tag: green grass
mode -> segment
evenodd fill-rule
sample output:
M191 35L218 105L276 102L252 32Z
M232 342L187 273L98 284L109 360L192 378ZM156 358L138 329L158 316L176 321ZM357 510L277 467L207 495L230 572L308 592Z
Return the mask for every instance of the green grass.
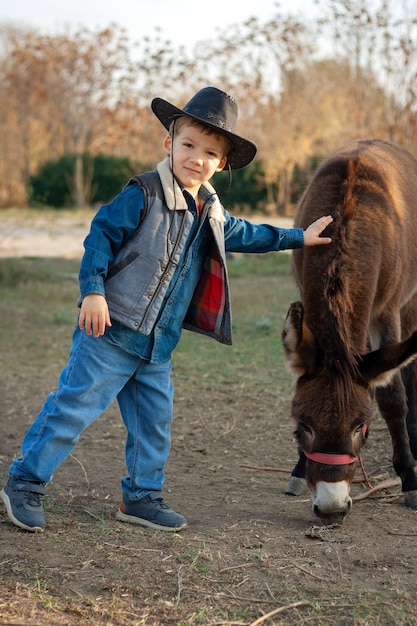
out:
M37 351L45 372L58 364L62 366L67 356L66 347L70 346L72 329L75 325L77 310L78 285L76 279L79 263L75 261L52 259L24 258L26 259L0 259L0 311L2 322L0 331L1 351L0 360L8 363L7 373L3 375L10 375L14 372L24 373L37 358Z
M225 346L192 333L184 332L179 346L174 356L175 370L177 375L183 374L199 380L209 379L214 383L246 384L255 385L261 380L266 386L275 385L280 376L280 371L285 370L282 357L281 331L289 303L298 296L290 274L290 255L285 253L271 254L262 255L243 255L229 261L228 266L231 283L233 346Z
M224 346L206 337L185 331L174 355L175 374L201 380L209 379L213 382L256 384L261 378L266 385L273 385L280 376L276 369L283 368L280 333L289 303L298 296L290 274L290 255L286 253L263 255L237 255L229 261L228 266L231 284L233 321L233 346ZM15 364L19 366L19 358L26 359L27 352L42 348L44 361L50 356L54 361L66 359L65 345L69 347L72 329L76 323L78 288L77 277L79 261L56 259L24 258L0 260L0 310L2 317L1 340L3 353L9 349L15 352Z

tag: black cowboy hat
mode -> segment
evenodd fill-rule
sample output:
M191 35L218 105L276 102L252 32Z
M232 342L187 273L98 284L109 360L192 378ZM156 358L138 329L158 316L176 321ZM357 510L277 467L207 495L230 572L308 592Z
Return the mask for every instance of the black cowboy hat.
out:
M257 148L255 144L237 135L233 132L237 121L238 113L237 103L233 97L214 87L206 87L197 92L185 106L181 109L166 101L161 98L153 98L151 105L152 110L157 117L167 130L174 119L180 116L188 116L214 129L228 138L232 146L227 156L227 162L231 169L238 169L247 166L256 156Z

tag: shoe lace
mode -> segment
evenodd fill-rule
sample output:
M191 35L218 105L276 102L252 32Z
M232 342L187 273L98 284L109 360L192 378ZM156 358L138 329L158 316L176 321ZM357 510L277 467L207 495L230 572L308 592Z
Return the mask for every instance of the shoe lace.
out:
M169 509L169 506L164 502L163 498L156 498L158 499L154 499L153 501L156 505L162 509Z

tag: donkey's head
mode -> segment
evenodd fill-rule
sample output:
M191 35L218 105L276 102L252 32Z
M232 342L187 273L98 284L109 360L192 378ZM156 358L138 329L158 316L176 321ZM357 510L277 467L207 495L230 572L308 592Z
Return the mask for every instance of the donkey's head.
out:
M415 358L417 351L417 332L406 341L354 358L344 353L326 351L321 348L303 321L303 308L300 302L291 304L285 323L282 336L285 354L289 365L298 376L292 407L292 415L296 425L295 432L300 450L306 457L306 480L311 493L313 510L316 515L327 518L343 517L351 509L350 487L354 476L355 464L361 449L367 438L373 408L372 389L377 386L387 384L398 370Z

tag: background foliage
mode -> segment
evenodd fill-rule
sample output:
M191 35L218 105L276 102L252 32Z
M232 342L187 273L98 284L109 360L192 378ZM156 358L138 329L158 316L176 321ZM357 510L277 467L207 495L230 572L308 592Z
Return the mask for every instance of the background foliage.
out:
M85 201L90 205L108 202L123 188L129 178L138 171L148 169L146 165L133 164L128 157L116 157L102 154L92 155L88 153L83 153L82 159ZM33 205L46 205L58 208L70 207L74 202L73 176L76 164L76 155L64 155L56 161L48 161L41 166L37 174L30 177L29 199Z
M135 51L122 29L114 25L98 32L86 29L50 35L0 24L0 158L0 207L26 205L30 194L32 177L40 174L44 165L50 162L60 163L63 157L73 159L70 179L66 175L67 197L61 201L84 207L94 200L94 172L85 167L83 154L125 159L134 164L155 164L161 157L162 128L150 110L150 99L159 95L182 106L197 89L209 84L214 84L233 94L241 106L239 130L258 144L259 152L253 169L239 177L235 196L228 194L227 199L235 207L262 205L271 214L290 214L300 186L309 177L312 165L339 145L354 138L377 138L395 141L414 151L416 140L417 7L415 1L377 0L318 0L321 18L315 21L287 15L278 8L273 19L263 22L256 18L228 27L213 40L200 42L191 50L177 49L158 35L144 39Z

